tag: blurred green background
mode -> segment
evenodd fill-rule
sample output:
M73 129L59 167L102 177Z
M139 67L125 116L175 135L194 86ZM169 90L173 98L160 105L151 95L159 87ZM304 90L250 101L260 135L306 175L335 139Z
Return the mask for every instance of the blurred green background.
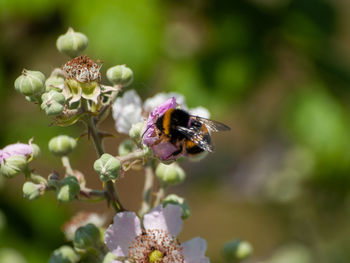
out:
M208 240L208 255L214 263L221 262L221 247L228 240L240 237L253 243L255 254L246 262L295 263L322 262L343 263L350 262L350 80L350 2L345 0L186 0L131 0L127 1L107 0L76 1L59 0L0 0L0 147L19 141L26 142L33 136L43 153L33 165L43 176L53 170L60 170L60 161L49 154L47 147L48 140L61 132L77 137L82 133L82 126L63 128L49 126L52 121L15 91L12 84L23 68L42 71L47 77L53 68L62 65L67 59L55 49L56 38L71 26L89 37L89 46L86 52L91 58L103 60L102 74L112 65L126 64L134 70L135 80L131 87L137 90L144 99L163 91L176 91L185 95L189 106L205 106L212 112L212 118L228 124L233 131L214 135L217 151L199 163L182 162L189 176L184 184L170 189L187 198L193 215L186 221L180 239L184 241L198 235ZM82 209L107 213L106 203L57 205L51 192L32 203L22 198L23 177L7 180L0 179L0 256L15 250L18 258L7 262L46 263L51 252L65 242L60 228L71 216ZM88 186L101 187L92 167L95 155L91 144L85 137L72 157L74 168L81 169L88 178ZM138 209L144 175L134 172L117 182L121 197L130 209ZM109 152L116 153L121 137L107 140ZM104 123L105 129L114 132L112 118Z

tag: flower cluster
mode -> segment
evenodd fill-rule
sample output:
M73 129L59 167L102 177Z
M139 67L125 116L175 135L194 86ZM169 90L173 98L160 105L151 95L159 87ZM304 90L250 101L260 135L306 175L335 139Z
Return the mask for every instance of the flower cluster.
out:
M87 56L80 53L88 46L88 40L85 35L70 28L67 33L57 39L56 46L60 52L71 57L62 67L55 68L47 80L42 72L25 69L15 82L15 89L29 101L37 104L49 116L54 116L53 124L64 126L72 125L80 120L86 127L81 136L88 135L96 151L97 159L91 165L102 183L103 189L94 189L87 187L85 175L71 166L69 155L79 146L80 140L63 134L53 137L48 144L49 151L61 161L65 173L59 174L55 168L46 178L30 167L30 161L39 154L39 147L32 143L26 144L20 143L9 145L0 150L0 172L4 177L9 178L23 173L27 179L23 186L23 196L30 200L38 199L48 191L53 191L59 204L82 200L95 202L105 200L115 211L113 223L105 229L106 217L93 213L81 212L62 227L69 244L56 249L50 257L49 263L76 263L80 262L127 263L209 263L209 258L205 256L206 248L206 241L198 237L182 243L177 239L183 223L191 214L188 202L182 197L173 194L165 195L170 186L183 183L187 175L176 160L185 153L181 147L185 146L204 153L205 147L199 148L200 139L210 144L209 128L203 122L210 124L208 109L201 107L191 109L187 107L184 96L176 93L160 93L142 102L135 90L127 90L121 95L123 88L129 86L133 79L133 71L124 65L117 65L107 69L106 76L112 86L102 84L101 62L95 62ZM128 171L144 169L145 181L139 213L128 210L119 196L115 184L121 176L126 176ZM103 138L111 135L101 131L98 127L112 110L116 131L122 134L126 134L130 137L119 144L117 157L104 150ZM185 114L185 124L180 127L188 135L177 136L182 140L175 140L168 134L160 132L159 120L168 118L164 129L170 130L170 112ZM225 252L229 261L238 262L245 257L237 258L239 246L235 245L234 249L227 245ZM192 134L197 135L198 141L188 138ZM174 122L179 121L179 117L174 116Z

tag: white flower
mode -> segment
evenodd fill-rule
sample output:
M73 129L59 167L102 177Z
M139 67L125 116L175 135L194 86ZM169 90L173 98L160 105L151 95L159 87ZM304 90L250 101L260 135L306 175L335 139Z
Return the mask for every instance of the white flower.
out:
M181 216L182 212L180 207L176 205L168 205L164 208L160 204L143 217L143 227L142 229L140 220L134 212L122 212L115 215L113 224L109 226L106 231L105 240L107 246L110 250L119 260L113 261L113 263L120 263L126 259L132 262L143 263L210 263L209 259L205 257L206 243L204 239L197 237L181 244L176 237L182 229L182 221Z
M121 133L128 134L130 129L132 125L139 122L143 120L142 115L142 103L140 98L135 90L126 91L122 97L117 98L112 107L113 111L113 117L115 121L115 126L118 132Z

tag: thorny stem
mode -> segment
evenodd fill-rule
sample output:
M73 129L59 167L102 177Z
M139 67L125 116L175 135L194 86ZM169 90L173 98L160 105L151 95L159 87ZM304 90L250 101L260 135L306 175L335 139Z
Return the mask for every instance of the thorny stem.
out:
M65 156L61 157L61 160L64 167L66 171L66 174L72 176L74 176L74 173L70 163L69 157L68 156Z
M104 150L103 146L102 141L95 123L93 117L91 117L87 119L86 123L88 127L89 133L91 133L93 143L98 157L100 157L104 154ZM119 212L125 210L121 203L113 183L112 181L107 181L109 182L106 182L104 187L105 191L105 195L106 197L111 203L116 212Z
M118 158L121 163L124 163L136 160L137 159L143 158L146 154L146 152L142 149L138 149L124 156L116 156L116 158Z
M160 204L161 200L164 198L167 186L165 184L161 184L159 189L156 195L156 199L154 203L154 207L155 207Z
M143 195L143 200L141 206L139 213L141 217L143 215L150 210L151 206L152 195L152 191L154 179L154 172L153 165L150 164L145 167L145 180L143 192L142 197Z

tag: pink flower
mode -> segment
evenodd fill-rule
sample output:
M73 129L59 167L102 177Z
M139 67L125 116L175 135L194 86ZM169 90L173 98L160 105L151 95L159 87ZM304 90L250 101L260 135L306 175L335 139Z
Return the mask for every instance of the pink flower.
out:
M145 133L143 135L143 143L148 146L152 148L154 155L158 157L162 160L172 160L177 159L178 155L175 156L171 155L179 149L174 145L169 142L165 141L158 142L159 138L157 134L156 135L155 124L156 120L160 117L169 109L176 108L177 105L175 97L171 97L171 98L167 100L161 104L152 111L150 113L146 125Z
M107 246L113 254L120 259L113 262L116 263L121 263L124 259L128 259L133 262L144 263L154 262L171 263L210 263L209 259L204 255L206 250L206 241L198 237L180 244L176 238L182 227L182 221L181 216L182 212L180 207L175 205L167 205L164 209L160 204L143 217L143 227L142 229L140 220L134 212L125 212L117 213L114 218L114 223L106 230L105 241Z
M32 154L33 150L31 146L29 144L17 143L16 144L12 144L7 146L1 150L0 151L0 163L1 163L8 158L9 158L14 155L22 155L28 157Z

